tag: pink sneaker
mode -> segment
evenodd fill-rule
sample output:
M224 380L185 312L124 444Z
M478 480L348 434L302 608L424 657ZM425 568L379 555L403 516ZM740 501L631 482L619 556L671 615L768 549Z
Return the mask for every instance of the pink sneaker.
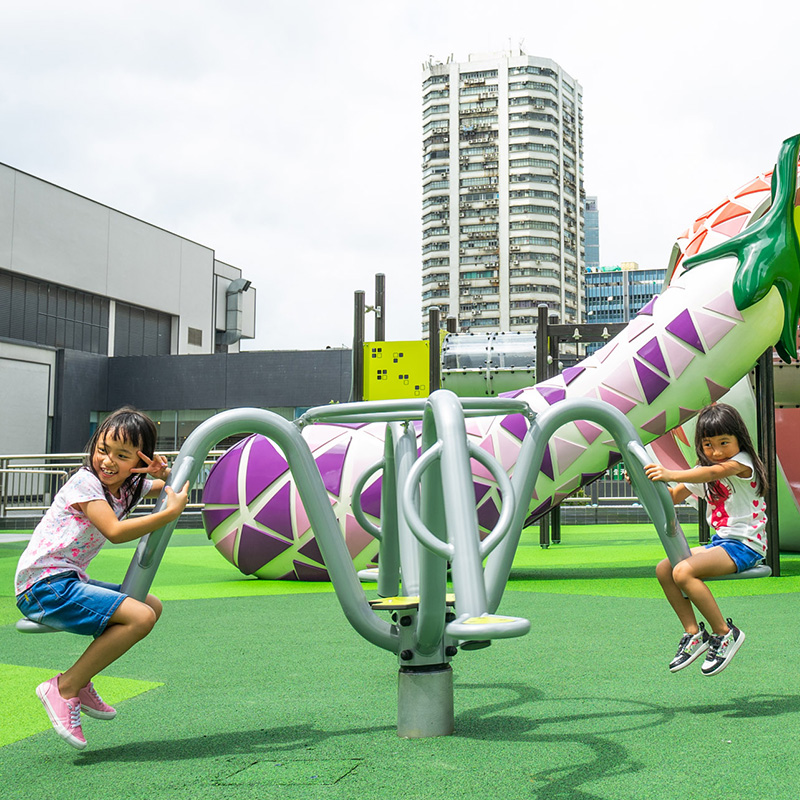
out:
M87 744L82 732L80 717L81 702L77 697L66 700L60 695L58 688L58 679L61 675L57 676L37 686L36 693L42 703L55 730L64 740L77 749L84 749Z
M93 718L109 720L116 716L116 710L112 707L103 701L95 689L91 680L84 688L79 691L78 697L80 701L82 712Z

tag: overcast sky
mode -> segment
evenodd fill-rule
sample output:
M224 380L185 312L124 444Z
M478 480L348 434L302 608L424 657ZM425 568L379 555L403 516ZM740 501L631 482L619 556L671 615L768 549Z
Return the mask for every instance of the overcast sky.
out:
M213 248L218 259L239 267L258 289L257 336L247 349L311 349L352 344L353 291L363 289L372 303L376 271L387 275L387 339L420 338L421 62L522 46L526 53L553 59L582 84L584 103L585 189L600 200L601 262L638 261L642 266L665 267L674 240L688 223L759 172L772 168L781 140L800 131L797 67L798 11L793 3L687 0L660 3L620 0L457 0L391 2L351 0L179 0L0 2L0 161Z

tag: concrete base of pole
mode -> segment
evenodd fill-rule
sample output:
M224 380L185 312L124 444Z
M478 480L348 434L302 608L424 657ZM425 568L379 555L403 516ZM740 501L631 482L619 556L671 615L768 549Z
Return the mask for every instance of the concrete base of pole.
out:
M400 668L398 676L398 715L397 734L402 738L422 738L452 735L454 731L453 679L451 665L440 665L434 668Z

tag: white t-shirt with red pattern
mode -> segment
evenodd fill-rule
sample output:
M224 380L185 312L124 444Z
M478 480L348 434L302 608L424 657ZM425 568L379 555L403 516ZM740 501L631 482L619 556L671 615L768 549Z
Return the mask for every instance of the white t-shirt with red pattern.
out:
M86 567L108 540L103 535L78 508L78 504L94 500L107 500L118 519L122 519L131 496L131 489L125 485L121 490L119 498L106 495L100 480L87 468L80 468L56 494L51 506L37 526L27 547L20 558L15 577L15 593L19 595L35 583L51 575L69 571L75 571L83 582L87 580ZM152 480L145 479L142 494L146 495L152 487Z
M707 500L707 522L720 536L737 539L764 557L767 550L766 521L766 503L764 498L757 493L757 481L752 460L746 453L740 452L729 459L749 468L751 472L751 477L729 476L720 482L720 490L724 497L718 500ZM705 495L706 484L683 483L690 492L701 499L707 499Z

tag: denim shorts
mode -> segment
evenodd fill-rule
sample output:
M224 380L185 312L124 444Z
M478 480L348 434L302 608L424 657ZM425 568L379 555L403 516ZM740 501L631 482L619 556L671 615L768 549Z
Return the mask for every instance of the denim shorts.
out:
M739 540L721 536L715 533L712 537L711 543L704 546L707 548L718 546L722 547L735 563L737 572L742 572L755 566L764 560L764 557L748 546Z
M76 572L63 572L45 578L35 583L24 592L16 597L17 606L24 616L38 623L42 623L58 630L97 637L104 631L112 615L127 596L121 592L121 585L91 580L83 583Z

